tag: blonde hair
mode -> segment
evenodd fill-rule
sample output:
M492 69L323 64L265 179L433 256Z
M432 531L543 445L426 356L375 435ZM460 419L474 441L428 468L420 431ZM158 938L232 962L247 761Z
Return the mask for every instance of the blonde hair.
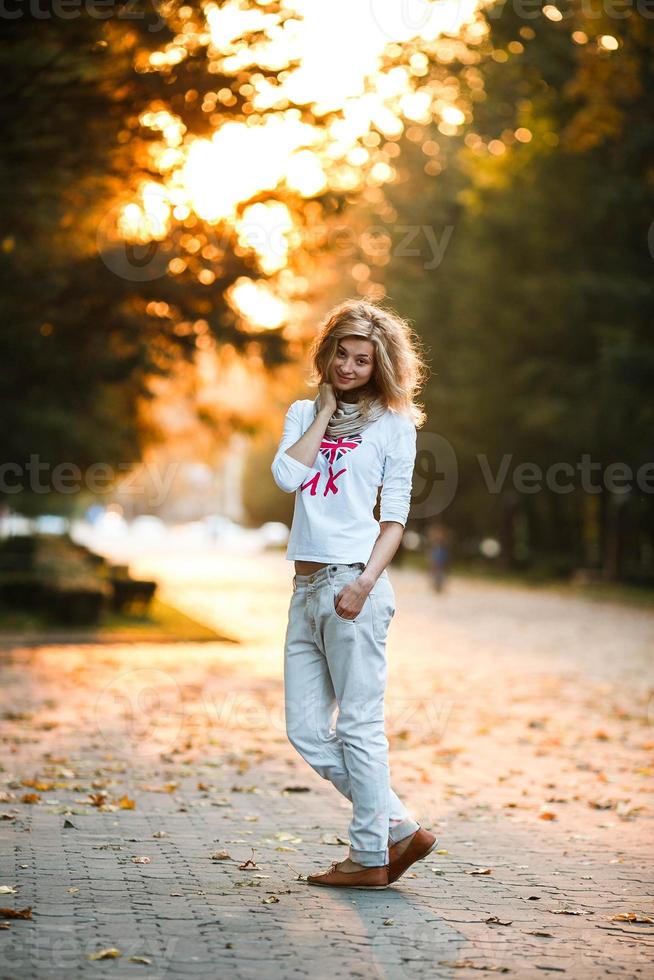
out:
M417 429L421 427L427 418L423 405L414 401L427 376L428 369L422 355L419 339L407 320L391 309L383 308L365 300L351 299L343 302L329 311L320 326L309 351L312 362L311 376L308 383L316 387L329 379L331 366L336 355L339 340L346 337L357 337L371 341L374 348L374 367L370 381L361 390L359 399L363 414L374 399L379 398L386 407L411 417Z

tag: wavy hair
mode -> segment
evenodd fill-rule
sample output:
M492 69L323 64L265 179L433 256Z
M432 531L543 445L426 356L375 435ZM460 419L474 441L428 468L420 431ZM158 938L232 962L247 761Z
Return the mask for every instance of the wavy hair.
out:
M339 340L349 336L370 340L374 349L374 366L370 381L360 389L359 400L363 414L374 399L379 398L385 406L410 417L418 429L424 424L427 418L423 405L414 400L425 382L428 372L420 340L408 321L391 309L381 307L366 300L350 299L331 309L321 323L310 347L311 367L310 386L317 387L329 379L331 366L336 355Z

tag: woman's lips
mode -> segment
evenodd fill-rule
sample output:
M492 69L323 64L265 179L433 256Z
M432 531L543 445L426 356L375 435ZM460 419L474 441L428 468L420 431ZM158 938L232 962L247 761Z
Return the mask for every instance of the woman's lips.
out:
M338 375L339 379L346 381L353 380L353 378L351 377L346 377L337 372L337 377Z

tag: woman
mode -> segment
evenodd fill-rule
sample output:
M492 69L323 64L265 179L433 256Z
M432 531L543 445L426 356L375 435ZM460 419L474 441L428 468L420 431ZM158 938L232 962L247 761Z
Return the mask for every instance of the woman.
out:
M307 875L310 884L382 889L437 846L436 836L418 825L389 785L388 740L384 728L384 698L387 672L385 645L388 628L395 611L395 596L386 569L400 543L408 514L416 446L416 427L424 423L425 414L413 401L425 369L409 325L394 313L364 301L346 301L329 313L312 344L312 385L320 385L317 399L295 401L287 411L283 434L271 468L276 483L283 491L295 493L294 515L286 556L296 564L284 651L286 729L290 742L318 774L329 780L353 804L349 856L325 872ZM380 522L372 515L380 485ZM339 708L335 728L330 727L335 706Z

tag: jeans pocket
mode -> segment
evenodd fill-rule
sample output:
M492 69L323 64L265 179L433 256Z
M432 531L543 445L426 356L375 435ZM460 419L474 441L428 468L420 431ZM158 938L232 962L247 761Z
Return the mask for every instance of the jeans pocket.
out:
M389 627L396 610L394 591L390 582L386 579L384 584L379 586L368 596L372 602L373 624L373 634L377 643L385 644Z
M351 625L358 620L358 616L353 619L348 619L342 616L337 612L336 605L336 600L339 593L340 593L347 583L344 583L333 586L332 595L332 600L333 612L336 618L340 621Z

